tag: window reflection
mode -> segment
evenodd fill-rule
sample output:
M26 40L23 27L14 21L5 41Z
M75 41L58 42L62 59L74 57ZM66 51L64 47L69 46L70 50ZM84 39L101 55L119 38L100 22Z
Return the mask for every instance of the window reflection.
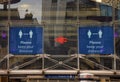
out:
M66 55L73 54L77 53L78 48L77 43L77 35L78 37L77 31L79 26L82 25L106 24L110 24L112 21L112 5L105 2L104 3L105 0L102 1L104 2L100 2L100 0L11 0L10 11L11 9L11 20L10 25L12 26L17 25L17 26L36 25L42 25L44 29L44 50L46 54L59 55ZM0 30L0 50L5 52L0 52L0 54L4 54L3 55L7 54L8 36L7 37L8 33L7 27L8 25L8 2L4 1L6 2L0 2ZM119 8L115 8L116 12L115 19L116 21L120 19ZM118 48L117 52L120 53L119 50L119 46L116 47ZM119 29L119 24L117 29L116 27L116 30ZM118 34L116 35L119 35L119 32L117 32ZM116 37L119 38L119 36Z
M35 1L31 0L21 0L19 3L11 5L11 8L17 8L18 9L20 18L23 19L26 17L26 14L31 15L32 13L33 17L34 19L35 17L40 24L41 22L41 9L42 5L41 4L42 0L33 0Z
M102 23L106 22L106 24L110 24L108 23L112 22L112 6L105 4L99 0L95 1L97 0L46 0L48 1L43 0L42 3L42 23L44 24L45 34L45 53L52 54L65 54L74 54L72 53L69 53L73 48L76 49L74 52L75 53L77 53L77 29L78 29L79 25L92 25L96 24L100 25ZM61 36L68 39L67 43L61 44L55 41L56 38L61 37ZM79 1L79 5L78 3Z
M9 12L10 18L10 26L14 26L14 25L18 26L33 25L40 25L41 21L41 10L42 12L41 8L42 6L41 4L42 0L9 0L11 1L10 4L11 2L10 7L11 7L10 10L10 14ZM8 54L8 50L7 52L8 48L8 1L6 0L0 0L0 58L3 57Z
M80 24L81 25L87 25L100 24L106 22L106 23L110 23L112 20L112 6L103 2L101 2L94 0L12 0L11 3L11 25L18 25L22 26L29 25L42 25L44 29L44 39L45 53L50 54L69 54L69 50L73 49L72 48L76 49L75 52L76 54L77 48L77 30ZM0 14L1 28L5 28L5 32L7 33L7 22L8 16L7 7L8 2L3 2L0 6ZM68 41L63 44L60 44L54 40L59 37L63 37L68 39ZM118 13L116 18L118 18L120 17ZM116 9L117 12L120 12L118 11L120 10ZM79 5L78 3L79 1Z

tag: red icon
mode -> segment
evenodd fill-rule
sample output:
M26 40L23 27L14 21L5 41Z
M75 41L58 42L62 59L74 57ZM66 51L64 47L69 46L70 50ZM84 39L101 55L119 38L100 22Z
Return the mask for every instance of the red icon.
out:
M55 42L57 42L61 44L63 44L68 41L68 39L63 37L64 36L60 36L60 37L55 38Z

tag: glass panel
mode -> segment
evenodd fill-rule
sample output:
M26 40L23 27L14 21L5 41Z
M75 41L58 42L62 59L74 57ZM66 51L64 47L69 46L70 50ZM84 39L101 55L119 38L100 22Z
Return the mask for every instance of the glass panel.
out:
M34 25L42 23L41 22L41 10L42 12L41 7L42 7L41 2L43 0L33 0L35 1L31 0L21 0L21 1L15 4L11 4L11 14L13 16L15 16L15 21L12 17L11 20L15 22L12 23L12 25L18 25L16 24L21 25L25 26L23 25L29 25L36 24ZM12 11L13 9L14 11L13 13Z
M112 0L106 2L106 0L11 0L10 8L10 12L8 12L9 8L8 7L8 2L5 0L1 0L0 3L0 54L0 69L5 69L7 68L7 64L8 46L8 39L9 41L8 34L8 26L17 26L21 27L30 26L41 26L44 30L44 53L54 57L58 55L59 56L61 56L61 60L58 60L57 63L63 61L68 58L62 58L63 55L67 57L73 54L79 53L78 52L78 28L81 26L106 26L106 25L110 26L114 26L115 30L115 50L118 57L120 53L119 41L120 33L119 29L120 25L119 26L120 13L119 9L120 10L119 6L120 2L115 3L115 11L113 11L113 6ZM38 58L32 55L30 56L14 56L10 55L10 68L13 69L42 69L42 58ZM113 61L114 59L113 57L107 58L103 58L91 56L92 57L88 57L89 61L93 61L108 67L112 69L114 65ZM80 59L83 60L79 63L84 66L82 69L102 69L100 68L95 68L96 66L90 63L86 63L88 62L88 60ZM77 58L73 59L75 60L71 60L77 64ZM10 21L9 23L8 17L10 14ZM112 62L106 61L104 60L108 59ZM106 62L101 62L101 60L105 61ZM69 66L68 62L65 63ZM55 60L59 59L56 57ZM76 64L74 67L77 68ZM87 56L89 55L84 54ZM53 64L54 62L50 63ZM44 66L46 67L50 66L48 65L49 66ZM114 13L115 15L112 14ZM101 54L96 54L99 55ZM49 60L44 60L47 61Z
M22 26L23 28L26 27L38 27L36 26L42 27L41 24L42 4L42 0L19 0L17 3L13 4L10 5L11 8L10 9L11 13L10 11L11 15L10 28L11 30L11 27L17 27L15 28L19 27L17 28L21 27L22 33L23 34L26 34L24 36L28 36L25 31L23 32ZM42 69L42 64L41 66L42 62L41 64L42 61L41 58L37 59L34 55L29 54L22 54L18 55L19 53L17 54L12 54L15 56L10 57L10 63L9 61L10 67L10 69ZM27 46L23 44L21 44L23 45L19 44L21 46ZM28 44L30 50L30 47L31 46L32 49L33 47L30 45ZM26 39L26 41L30 41L29 40L29 39ZM18 46L18 44L14 44L17 46ZM37 32L34 33L34 34L36 33L37 36ZM21 41L23 40L25 42L23 39L21 39ZM24 55L28 55L26 56L22 56ZM31 39L30 42L31 41L33 42ZM36 42L34 42L34 43L38 43ZM15 1L17 0L12 0ZM34 45L33 43L31 44ZM33 31L32 34L33 35ZM36 37L35 35L34 37ZM15 38L17 38L16 36ZM36 39L38 39L37 37ZM27 56L29 55L31 56Z

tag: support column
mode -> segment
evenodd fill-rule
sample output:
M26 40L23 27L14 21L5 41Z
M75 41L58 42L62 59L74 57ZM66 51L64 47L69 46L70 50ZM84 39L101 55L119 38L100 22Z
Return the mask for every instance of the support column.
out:
M100 81L101 82L106 82L106 79L105 78L101 78Z
M29 82L29 78L28 77L26 82Z
M8 82L8 77L6 76L0 76L0 82Z
M0 82L2 82L1 79L1 75L0 78Z

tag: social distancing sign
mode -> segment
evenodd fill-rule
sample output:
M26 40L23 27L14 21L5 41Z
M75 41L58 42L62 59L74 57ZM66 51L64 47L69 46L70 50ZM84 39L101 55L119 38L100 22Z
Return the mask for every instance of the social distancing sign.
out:
M78 38L79 42L78 40L79 52L81 54L114 54L114 34L113 27L109 26L87 26L83 27L79 27L78 34L79 32L78 37Z
M21 54L19 55L25 55L30 54L28 55L42 54L43 52L43 28L41 27L10 27L9 34L9 53L17 55Z

